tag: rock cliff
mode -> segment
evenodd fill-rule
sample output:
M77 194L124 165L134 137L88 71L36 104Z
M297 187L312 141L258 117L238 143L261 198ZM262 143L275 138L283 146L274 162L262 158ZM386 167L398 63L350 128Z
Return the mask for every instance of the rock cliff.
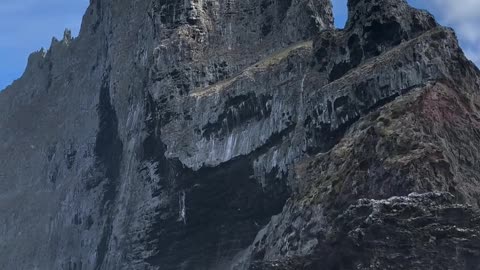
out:
M73 39L67 30L62 40L53 39L51 48L31 54L25 74L0 94L0 269L63 269L67 270L132 269L237 269L330 269L480 269L480 71L465 57L452 30L438 25L429 13L411 8L404 0L349 0L349 19L344 29L334 29L330 0L116 0L91 0L78 37Z

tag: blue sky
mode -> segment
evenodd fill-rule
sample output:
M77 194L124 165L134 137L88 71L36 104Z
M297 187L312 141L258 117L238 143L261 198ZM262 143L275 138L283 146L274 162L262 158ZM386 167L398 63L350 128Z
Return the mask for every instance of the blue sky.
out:
M40 49L49 47L53 36L61 39L65 28L71 29L74 36L78 34L82 16L90 0L2 0L0 7L0 90L4 88L23 73L29 53ZM408 0L413 6L429 10L441 24L450 26L454 28L468 57L479 65L480 61L480 32L478 28L480 24L480 0ZM343 28L347 16L346 7L347 0L333 0L337 27Z
M90 0L1 0L0 9L0 91L8 85L15 79L19 78L23 72L25 68L29 54L40 49L49 47L53 36L61 38L65 28L71 29L74 35L77 35L80 27L81 20Z

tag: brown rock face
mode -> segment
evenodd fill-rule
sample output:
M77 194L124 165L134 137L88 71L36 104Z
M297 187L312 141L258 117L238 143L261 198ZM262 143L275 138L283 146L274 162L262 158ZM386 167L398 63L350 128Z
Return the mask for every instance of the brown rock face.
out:
M54 41L51 48L31 55L26 73L0 95L0 269L146 269L150 270L271 269L379 270L384 269L480 269L480 163L480 71L464 57L452 30L438 25L430 14L413 9L403 0L349 0L349 19L344 30L334 29L330 1L324 0L186 0L91 0L78 38L72 39L67 32L63 41Z
M250 269L479 269L478 210L479 189L475 186L479 183L478 164L480 141L479 80L477 68L464 59L451 32L435 24L431 17L408 7L401 1L349 1L350 16L345 30L321 33L317 43L316 67L321 71L331 71L325 89L335 89L346 94L333 102L327 103L328 114L341 118L339 123L317 123L312 136L320 141L332 139L330 146L296 164L293 195L280 215L276 216L258 236L248 253L255 262ZM340 135L325 137L325 131L346 124ZM332 60L332 51L338 51L346 55L344 59ZM322 110L314 115L323 115L327 110ZM418 79L421 83L410 83ZM445 49L445 57L440 56Z

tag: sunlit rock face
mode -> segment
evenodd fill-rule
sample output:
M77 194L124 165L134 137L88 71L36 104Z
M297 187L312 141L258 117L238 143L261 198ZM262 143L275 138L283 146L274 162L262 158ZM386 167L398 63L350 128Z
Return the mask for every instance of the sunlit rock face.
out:
M479 204L480 102L478 69L465 58L452 31L437 24L430 14L410 8L403 0L350 0L348 25L342 30L334 29L331 4L328 0L271 0L253 1L93 0L85 14L80 35L73 40L67 31L62 41L54 40L50 49L32 54L24 75L0 94L0 269L238 269L479 269Z

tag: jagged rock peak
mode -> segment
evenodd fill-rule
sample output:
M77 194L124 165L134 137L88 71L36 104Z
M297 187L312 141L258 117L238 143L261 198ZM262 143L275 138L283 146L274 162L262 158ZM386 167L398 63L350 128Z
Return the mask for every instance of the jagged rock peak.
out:
M405 0L358 0L348 2L348 7L349 13L346 28L347 30L354 31L359 35L372 42L372 46L397 45L401 42L413 38L419 34L438 26L432 15L425 11L415 9L408 5ZM394 44L382 44L386 41Z

